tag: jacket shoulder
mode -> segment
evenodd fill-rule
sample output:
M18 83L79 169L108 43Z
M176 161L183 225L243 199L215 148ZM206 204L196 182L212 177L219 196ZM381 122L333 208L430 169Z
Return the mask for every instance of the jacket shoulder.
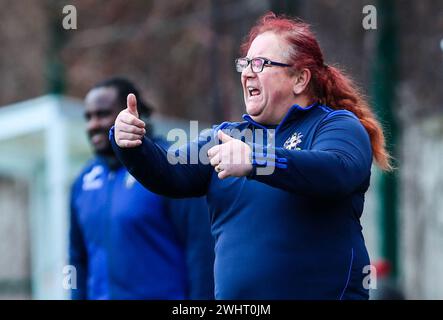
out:
M326 121L330 119L335 117L340 118L352 118L358 120L358 117L352 112L348 110L344 109L332 109L326 106L320 106L321 113L323 114L322 121Z

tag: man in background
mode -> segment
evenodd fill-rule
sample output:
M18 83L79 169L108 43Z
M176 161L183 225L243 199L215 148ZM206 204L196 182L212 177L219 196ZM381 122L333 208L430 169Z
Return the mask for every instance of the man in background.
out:
M74 183L72 188L70 208L71 212L70 239L70 264L75 266L77 271L77 289L72 290L72 299L213 299L214 290L213 283L213 242L210 232L208 209L204 198L197 198L180 200L166 198L150 192L135 180L119 162L113 153L108 137L108 133L120 111L126 107L126 98L129 93L134 93L139 100L140 117L149 119L151 108L144 103L133 84L124 78L112 78L97 84L87 94L85 100L85 116L87 123L87 132L95 157L90 160ZM164 145L164 141L152 137L150 128L144 128L142 133Z

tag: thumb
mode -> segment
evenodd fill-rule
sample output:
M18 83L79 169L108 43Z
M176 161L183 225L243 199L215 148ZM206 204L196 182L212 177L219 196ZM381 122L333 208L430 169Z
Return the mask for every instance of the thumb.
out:
M235 138L233 138L225 133L221 130L219 130L218 133L218 138L223 142L221 143L225 143L234 139Z
M137 109L137 103L136 96L132 93L127 96L127 108L130 113L138 118L139 117Z

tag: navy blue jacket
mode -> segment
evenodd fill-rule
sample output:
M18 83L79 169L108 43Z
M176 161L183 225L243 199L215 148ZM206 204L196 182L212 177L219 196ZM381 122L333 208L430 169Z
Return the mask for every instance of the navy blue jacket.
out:
M200 196L206 194L212 223L211 229L216 242L215 275L215 299L368 299L368 291L363 285L365 276L363 268L370 263L362 234L362 228L359 220L363 210L364 195L369 186L372 155L369 136L359 120L350 112L344 110L334 111L322 105L315 104L307 108L294 105L275 129L275 145L257 145L257 141L246 141L253 146L253 170L248 177L219 179L210 164L181 164L171 165L167 160L167 152L146 138L140 147L129 149L120 148L116 145L111 128L111 140L117 156L133 175L152 191L170 196ZM268 129L245 115L242 123L224 123L216 128L245 130ZM188 153L193 148L204 149L208 137L201 137L186 146ZM273 174L259 175L258 170L265 165L274 167Z
M70 262L77 269L77 289L72 290L72 299L213 299L213 240L210 234L209 216L205 198L180 200L168 199L155 194L146 189L131 176L122 165L112 171L104 159L97 157L88 164L74 183L71 195Z

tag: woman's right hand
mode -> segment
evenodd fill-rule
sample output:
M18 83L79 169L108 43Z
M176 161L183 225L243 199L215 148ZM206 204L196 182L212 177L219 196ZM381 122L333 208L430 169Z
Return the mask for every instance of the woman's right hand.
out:
M145 123L139 119L137 108L137 103L135 95L131 93L127 98L127 108L121 111L117 117L115 121L114 132L115 140L118 146L122 148L133 148L138 146L142 144L143 137L146 132L145 127Z

